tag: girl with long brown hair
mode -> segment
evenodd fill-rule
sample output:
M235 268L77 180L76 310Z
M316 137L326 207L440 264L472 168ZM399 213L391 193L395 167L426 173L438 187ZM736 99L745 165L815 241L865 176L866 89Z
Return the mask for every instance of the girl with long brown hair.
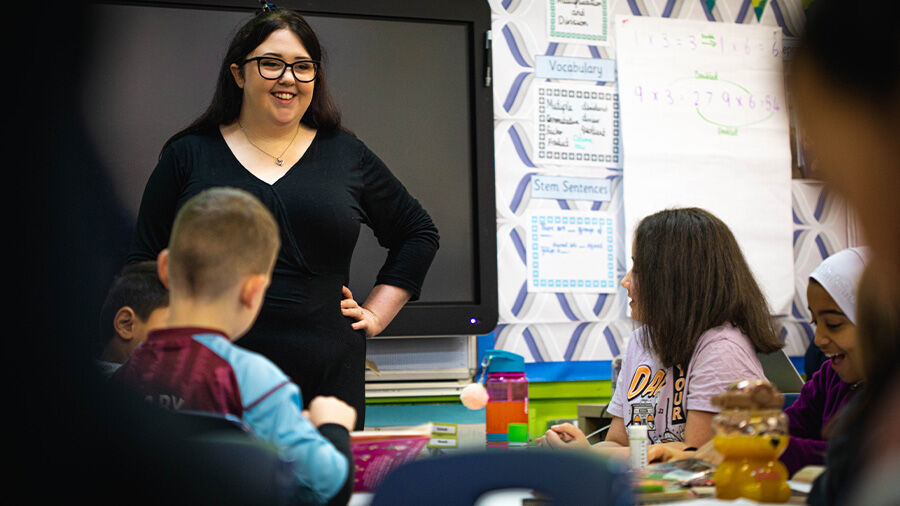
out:
M602 452L628 454L627 425L646 424L651 443L666 443L677 449L701 446L713 437L711 420L718 410L710 401L712 396L723 391L732 382L749 378L765 378L756 352L773 352L782 346L773 328L766 301L730 229L714 215L700 208L681 208L661 211L644 218L635 230L633 248L633 267L621 282L628 293L633 319L642 323L629 340L615 392L607 411L614 416L605 441L593 446ZM562 424L549 429L539 443L553 447L589 447L583 432L570 424Z

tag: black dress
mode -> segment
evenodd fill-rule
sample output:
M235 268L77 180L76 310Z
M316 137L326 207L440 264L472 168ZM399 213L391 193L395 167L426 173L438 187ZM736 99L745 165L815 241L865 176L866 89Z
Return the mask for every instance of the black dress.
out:
M363 427L365 415L364 366L366 345L364 332L351 329L352 320L340 314L341 286L348 284L350 263L361 223L371 226L380 245L388 249L388 256L375 282L407 289L415 301L438 245L438 232L428 214L384 165L359 139L347 132L318 133L301 159L273 184L265 183L243 167L230 150L219 131L206 135L188 135L167 146L149 179L143 195L129 262L154 259L167 245L176 212L189 198L210 187L225 186L240 188L254 194L272 212L281 231L281 246L263 306L253 328L236 344L267 356L299 385L305 402L318 395L335 395L357 409L357 428Z

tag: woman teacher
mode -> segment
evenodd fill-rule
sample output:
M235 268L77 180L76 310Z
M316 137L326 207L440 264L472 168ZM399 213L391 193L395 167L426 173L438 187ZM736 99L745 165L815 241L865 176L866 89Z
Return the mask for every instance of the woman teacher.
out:
M267 356L297 383L305 400L320 395L335 395L357 409L357 428L363 428L365 408L365 338L379 334L408 300L415 300L438 246L438 232L428 214L386 167L357 137L341 128L339 111L328 94L322 62L322 49L316 36L302 16L290 10L269 7L245 24L233 39L222 64L212 102L204 114L165 143L158 164L147 182L141 203L130 262L152 259L167 245L175 213L186 200L210 186L233 186L254 193L271 211L279 224L282 243L264 305L254 326L239 345ZM358 305L347 288L351 258L362 222L371 227L388 256L365 303Z

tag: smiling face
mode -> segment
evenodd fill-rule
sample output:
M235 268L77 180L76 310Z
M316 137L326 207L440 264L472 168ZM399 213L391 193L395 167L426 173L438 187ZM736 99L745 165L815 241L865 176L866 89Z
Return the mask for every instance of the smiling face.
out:
M297 81L288 68L279 79L272 80L264 79L259 73L256 60L240 66L233 64L231 68L237 86L243 90L242 117L250 116L256 121L268 121L280 126L297 124L306 112L312 100L315 81L305 83ZM291 29L283 28L271 33L265 41L247 55L247 59L262 56L276 57L289 63L312 58L296 34Z
M825 289L816 281L810 280L807 290L807 297L810 310L812 314L812 322L815 326L815 337L814 342L831 361L831 366L844 382L852 384L862 380L862 373L861 358L858 351L858 341L856 327L841 309Z

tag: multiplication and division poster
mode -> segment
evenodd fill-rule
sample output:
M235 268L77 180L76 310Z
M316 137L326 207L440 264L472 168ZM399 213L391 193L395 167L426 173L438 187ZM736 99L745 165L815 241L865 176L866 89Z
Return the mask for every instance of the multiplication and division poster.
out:
M608 0L547 0L548 39L555 42L566 43L577 43L599 45L609 45L610 39L609 35Z

